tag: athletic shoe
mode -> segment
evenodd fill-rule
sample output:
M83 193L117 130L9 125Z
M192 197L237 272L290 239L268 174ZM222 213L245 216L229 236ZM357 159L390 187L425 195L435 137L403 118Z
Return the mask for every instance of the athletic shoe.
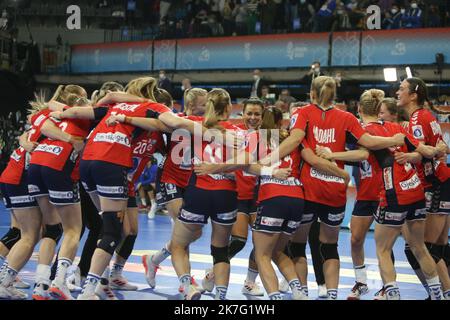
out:
M18 276L17 275L13 283L13 286L18 289L28 289L32 286L30 284L25 282Z
M279 291L282 293L288 293L290 289L289 285L286 279L283 276L283 278L279 283Z
M65 283L61 285L56 283L57 282L52 282L51 287L50 285L49 293L52 299L57 300L74 300L74 299L71 295L69 289Z
M360 297L368 292L368 287L366 284L358 282L356 282L350 293L347 298L347 300L360 300Z
M82 290L81 283L81 279L80 270L78 266L73 270L73 272L67 276L66 280L66 284L70 291L73 292L81 291Z
M256 282L253 282L245 280L244 283L244 285L241 292L245 295L256 296L264 296L264 292Z
M210 269L205 271L205 276L202 281L202 286L206 291L211 292L213 291L214 287L214 274L213 269Z
M302 291L304 290L298 290L297 288L293 288L295 289L292 289L292 299L295 300L309 300L309 297Z
M111 276L109 280L109 284L110 288L114 290L131 291L135 291L139 288L135 285L130 284L126 278L121 275L117 275L119 276Z
M199 300L201 299L201 295L200 291L199 291L191 284L187 293L185 292L183 292L184 300Z
M400 300L400 292L398 288L396 289L389 289L393 287L391 286L386 286L384 289L385 294L386 298L386 300Z
M319 285L318 288L318 297L321 298L328 298L328 294L327 289L325 284L321 285Z
M25 300L28 298L28 294L16 288L12 285L8 286L10 287L5 288L4 286L0 286L0 299L20 300Z
M156 278L155 280L157 270L159 269L159 265L153 264L152 259L153 255L143 255L142 257L142 261L145 271L145 277L148 283L152 289L154 289L156 285Z
M378 291L376 292L374 296L374 300L387 300L387 298L385 294L384 287L382 288Z
M49 291L49 287L47 284L41 283L36 283L34 289L33 288L32 299L35 300L49 300L50 298Z
M109 285L109 281L107 279L103 278L98 282L98 283L95 290L95 295L97 295L98 296L100 300L118 300L114 293L111 289Z
M82 293L78 295L77 300L100 300L100 298L94 293Z
M149 210L147 215L148 219L152 220L153 218L154 220L157 210L157 205L155 204L156 205L152 205L150 210Z
M202 294L205 292L205 289L197 283L193 276L191 276L191 283L196 289L197 290Z

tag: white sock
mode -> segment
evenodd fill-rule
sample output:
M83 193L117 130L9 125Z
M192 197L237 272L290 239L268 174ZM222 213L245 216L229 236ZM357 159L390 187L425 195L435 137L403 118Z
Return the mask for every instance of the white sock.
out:
M216 293L215 300L226 300L226 296L228 288L225 286L216 286Z
M88 273L81 294L86 294L90 295L94 294L97 285L100 281L100 276L97 275L92 273Z
M283 298L280 292L278 291L274 292L268 294L270 300L283 300Z
M191 278L190 274L185 274L179 277L180 284L182 287L185 293L189 292L189 288L191 284Z
M443 296L440 282L438 276L437 276L430 279L426 279L426 281L428 285L428 291L431 298L431 300L442 300Z
M367 284L367 273L365 264L360 266L354 266L355 275L356 279L356 282Z
M122 273L124 266L123 264L119 264L118 262L115 262L111 270L111 275L109 275L113 278L118 278L122 276Z
M38 284L42 283L48 285L50 285L50 279L51 271L51 267L47 265L42 264L38 264L37 266L36 273L36 284Z
M3 265L6 260L6 258L4 256L0 255L0 267L4 268L3 267ZM1 268L0 271L2 270Z
M337 299L338 290L336 289L327 289L327 293L328 299L335 300Z
M386 283L386 285L384 287L385 290L385 294L387 298L387 300L393 300L392 297L395 297L397 294L399 299L400 297L400 292L396 282L394 281L395 282ZM395 291L395 295L391 294Z
M61 257L59 258L58 258L56 275L55 276L54 282L58 284L64 284L67 272L67 269L72 265L72 261L70 259L62 257Z
M151 260L155 265L159 265L161 263L168 257L172 254L171 253L168 248L169 244L169 242L165 244L164 247L152 256Z
M144 206L147 206L146 199L144 198L139 199L141 200L141 204Z
M156 202L153 198L151 201L151 206L152 208L156 206Z
M306 296L309 296L309 291L307 286L303 286L302 284L301 288L303 292Z
M250 282L255 283L256 279L258 275L258 271L250 268L248 268L247 276L246 281Z

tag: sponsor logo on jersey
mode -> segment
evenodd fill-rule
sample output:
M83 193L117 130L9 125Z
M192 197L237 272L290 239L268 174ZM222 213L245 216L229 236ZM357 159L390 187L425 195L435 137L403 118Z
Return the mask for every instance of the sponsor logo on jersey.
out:
M430 123L430 126L434 135L438 135L441 136L442 134L441 128L439 124L438 124L435 120Z
M321 129L315 126L314 125L313 132L314 136L317 143L331 143L336 142L335 137L335 128L325 129Z
M385 212L385 220L398 221L402 221L406 218L407 214L407 211L403 211L405 212Z
M338 177L331 175L329 175L320 171L319 171L312 167L310 171L310 173L311 177L327 182L331 182L340 183L344 184L345 182L343 178Z
M97 190L99 193L112 194L116 194L121 195L125 193L125 188L122 186L106 186L96 185Z
M385 188L385 190L388 190L393 189L394 185L393 184L392 171L392 167L387 167L383 169L383 173Z
M208 174L208 176L215 180L235 180L235 178L234 174Z
M223 220L232 220L236 218L237 214L237 210L234 211L226 213L221 213L217 214L217 218Z
M416 209L414 213L414 216L417 217L426 217L426 215L427 209L425 208L419 208L421 209Z
M344 217L345 213L346 212L342 212L342 213L335 214L329 213L328 216L328 220L334 222L342 221Z
M367 160L363 160L361 163L360 168L361 179L371 178L372 176L372 168L370 164Z
M175 184L169 183L165 183L165 186L167 195L174 194L178 193L177 192L177 189Z
M303 214L302 218L302 222L306 222L304 223L312 221L314 217L314 214Z
M300 226L301 222L299 221L289 221L287 225L289 229L290 228L295 230Z
M284 219L269 217L263 216L261 219L260 225L265 226L274 227L278 227L282 225L284 221Z
M51 198L58 199L73 199L74 197L74 195L72 191L57 191L49 190L49 195Z
M405 181L400 182L400 186L403 191L409 190L417 188L420 184L420 180L416 173L411 178Z
M97 142L118 143L127 147L131 147L130 141L129 137L125 134L118 132L114 133L97 133L93 141Z
M118 109L122 111L128 111L133 112L141 105L139 104L132 104L134 105L124 103L120 103L116 105L111 109L115 110Z
M47 117L45 115L41 115L34 121L33 125L35 126L39 126L43 120L45 120Z
M31 184L29 184L28 187L28 191L29 193L33 193L40 192L40 188L38 186Z
M420 125L414 125L413 127L412 125L412 130L413 136L417 139L424 139L424 135L422 126Z
M287 178L289 179L283 180L277 179L277 178L262 176L261 179L260 184L262 185L271 183L272 184L276 184L284 186L300 186L302 185L299 179L292 177Z
M35 152L37 151L49 153L56 155L60 155L63 150L63 147L54 145L41 144L34 150Z
M291 119L289 127L289 130L293 128L297 120L298 116L298 114L294 114Z
M450 209L450 202L442 201L441 200L439 208L442 209Z
M11 154L10 158L15 161L18 162L19 162L21 158L21 154L20 156L16 151L16 150Z
M11 204L20 204L32 202L34 201L34 199L28 195L24 196L18 196L10 197L10 200Z
M195 222L204 222L205 218L205 216L201 215L186 211L187 210L182 209L180 213L180 216L184 219L188 221Z
M429 176L433 175L433 164L430 162L425 162L423 168L424 168L424 172L425 176Z

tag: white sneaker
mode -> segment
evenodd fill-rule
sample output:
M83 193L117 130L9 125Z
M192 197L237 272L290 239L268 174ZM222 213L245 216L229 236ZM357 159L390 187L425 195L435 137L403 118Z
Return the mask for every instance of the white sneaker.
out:
M386 286L384 290L386 298L386 300L399 300L401 299L400 295L400 291L397 289L399 288L391 290L392 286Z
M374 300L387 300L387 298L385 294L384 287L383 287L378 291L376 292L374 296Z
M77 300L100 300L100 298L94 293L82 293L78 295Z
M143 255L142 257L142 261L145 271L145 277L148 283L152 289L154 289L156 285L156 281L155 279L157 270L159 269L159 266L153 263L152 260L153 255Z
M191 284L187 293L185 292L183 292L184 298L184 300L199 300L201 299L201 295L200 291L198 291L196 287Z
M25 282L18 276L17 275L13 283L13 286L18 289L28 289L32 286L30 284Z
M209 269L205 271L205 276L202 281L202 286L206 291L211 292L213 291L214 287L214 274L213 269Z
M81 279L80 270L78 266L73 270L73 272L67 276L66 280L66 284L70 291L73 292L77 292L82 290L81 285Z
M117 275L119 276L111 276L109 280L109 284L110 288L114 290L131 291L135 291L139 288L135 285L130 284L126 278L121 275Z
M156 213L157 209L157 205L155 204L154 206L153 204L147 215L148 219L151 220L155 218Z
M295 300L309 300L309 298L303 291L295 288L291 290L292 292L292 299Z
M197 283L193 276L191 276L191 283L196 289L198 291L202 294L205 292L205 289Z
M241 291L244 295L257 296L263 296L264 294L264 293L259 285L255 282L253 282L245 280L244 285Z
M327 288L325 284L321 285L319 285L318 288L318 297L321 298L328 298Z
M99 297L100 300L118 300L114 293L111 289L109 285L109 281L107 279L103 278L98 282L98 283L95 290L95 295Z
M28 298L28 294L16 288L12 285L11 285L7 288L0 286L0 299L20 300L25 300Z
M36 283L34 289L33 288L32 299L35 300L49 300L50 298L49 291L49 287L47 284L41 283Z
M279 291L282 293L288 293L290 289L289 285L286 279L283 276L283 278L279 283Z
M53 281L50 287L49 292L50 296L55 300L74 300L74 299L71 294L69 289L65 283L63 284L59 284L54 281Z
M360 297L368 292L368 288L367 284L356 282L350 293L347 298L347 300L360 300Z

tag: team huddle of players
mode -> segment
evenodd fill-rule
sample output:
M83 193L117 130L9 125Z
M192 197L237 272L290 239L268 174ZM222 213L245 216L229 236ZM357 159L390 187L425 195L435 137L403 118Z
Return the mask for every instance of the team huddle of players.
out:
M81 291L76 298L82 300L117 299L113 290L138 290L121 274L138 235L138 214L134 185L155 151L166 155L158 171L156 187L158 204L165 204L170 216L174 221L172 233L164 247L155 254L142 256L146 279L151 288L156 288L156 274L161 262L170 256L180 283L178 290L185 300L199 300L204 291L215 292L215 299L226 299L230 275L230 261L246 244L250 225L252 232L253 249L249 257L249 269L241 293L262 297L264 293L255 280L259 274L269 299L283 299L289 289L293 300L308 300L306 245L312 224L319 222L318 239L312 259L324 279L322 298L337 299L340 269L338 247L339 228L344 218L349 176L343 165L350 163L359 168L360 181L351 221L352 253L356 282L346 299L358 299L368 292L363 244L369 227L375 219L375 242L383 288L376 293L375 299L400 300L392 251L396 239L401 233L406 242L405 253L411 266L433 300L450 299L449 256L450 171L446 163L448 148L443 141L440 127L429 109L426 84L419 78L408 78L401 83L396 99L384 98L384 92L374 88L361 94L358 111L360 120L351 114L333 107L337 84L331 77L321 76L313 80L310 93L311 104L292 111L289 129L282 129L282 112L253 97L243 102L243 123L236 125L229 121L232 108L229 92L217 88L209 91L199 88L187 89L184 95L184 114L172 113L172 97L150 77L133 79L124 89L120 84L108 82L88 100L85 89L75 85L60 86L49 102L38 98L32 103L28 119L30 128L19 137L20 147L14 151L0 178L2 194L7 208L11 210L11 228L2 239L0 249L0 299L26 299L18 273L30 258L36 243L40 243L36 278L32 298L36 300L71 300L73 291ZM207 270L201 285L190 274L189 246L202 235L202 228L211 219L212 227L211 244L212 268ZM88 263L73 264L85 225L91 230L81 258ZM56 248L62 238L53 271L51 266ZM271 262L277 266L284 279L280 282ZM100 219L100 227L91 221ZM399 119L400 110L406 119Z

